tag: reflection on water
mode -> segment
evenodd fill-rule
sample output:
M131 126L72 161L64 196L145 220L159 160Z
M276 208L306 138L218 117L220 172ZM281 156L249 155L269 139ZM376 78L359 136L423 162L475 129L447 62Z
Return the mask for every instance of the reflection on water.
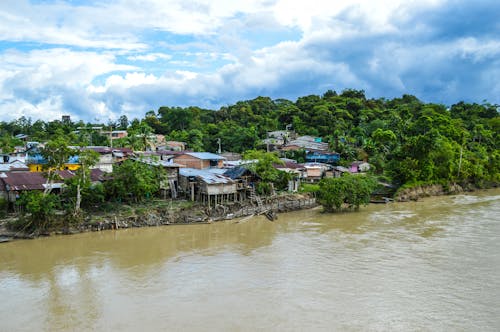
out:
M242 223L232 221L203 225L178 226L110 231L5 243L0 246L0 318L2 331L141 330L238 331L273 330L473 330L500 330L499 298L500 294L500 190L494 190L475 194L433 198L418 202L369 206L356 213L324 214L318 209L282 214L274 224L261 216Z

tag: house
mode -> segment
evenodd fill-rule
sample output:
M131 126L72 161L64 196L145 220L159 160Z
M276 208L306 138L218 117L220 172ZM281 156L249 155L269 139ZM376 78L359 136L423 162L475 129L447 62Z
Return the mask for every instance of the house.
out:
M128 132L125 130L113 130L115 131L111 131L110 135L112 140L117 139L123 138L128 136Z
M318 163L305 163L304 166L306 173L304 177L308 182L316 182L320 180L326 176L326 172L330 169L330 166L326 164Z
M350 173L350 169L347 168L342 166L333 166L331 170L327 170L326 175L326 177L333 177L337 178L342 176L342 175L346 173Z
M179 190L193 201L195 200L214 207L218 204L222 204L226 202L233 202L239 200L236 182L229 177L219 174L214 173L207 169L181 168L179 171Z
M99 169L105 172L109 173L113 171L113 165L116 163L121 162L125 160L129 157L133 155L133 151L128 148L114 148L103 146L87 146L82 149L92 150L99 153L99 159L97 163L91 168Z
M288 191L293 192L297 192L299 188L301 180L306 177L306 169L304 165L290 159L282 158L283 164L277 164L273 165L276 169L292 174L292 178L288 182Z
M22 161L17 159L11 158L13 157L8 156L7 162L2 162L6 160L5 155L0 156L1 163L0 161L0 172L12 172L29 171L29 169L27 165Z
M216 154L211 153L207 152L185 152L174 157L173 160L176 163L183 165L188 168L202 169L211 168L222 168L225 158Z
M230 152L223 152L223 153L219 155L225 158L224 164L228 163L226 162L241 161L242 157L242 155L238 153Z
M156 149L158 151L182 151L186 150L186 144L185 142L175 141L167 141L165 142L160 142L162 143L158 145Z
M340 154L335 152L312 151L311 151L306 152L306 161L309 162L317 162L331 164L337 164L340 160Z
M68 170L57 171L59 178L52 181L52 183L47 183L47 179L42 172L32 172L28 171L18 172L4 172L0 173L0 196L11 202L15 202L22 192L29 191L36 191L34 190L42 191L49 187L55 192L60 191L64 186L64 181L76 175L73 172ZM102 182L104 179L103 172L97 169L95 170L91 170L90 176L93 183Z
M29 154L26 163L29 168L30 172L40 172L44 170L44 166L47 164L47 160L39 153ZM70 156L61 168L61 170L67 170L74 171L80 168L79 158L76 154L75 156Z
M353 173L367 172L370 168L370 164L366 162L362 161L356 161L352 163L350 167L350 172Z
M256 183L260 182L260 177L247 167L243 164L239 165L229 169L226 169L223 175L228 177L235 181L238 193L238 201L242 201L246 199L251 190L254 188Z
M327 152L329 148L328 143L322 142L322 139L318 137L308 136L300 136L295 139L290 141L282 146L280 150L287 151L299 150L314 151L322 151Z

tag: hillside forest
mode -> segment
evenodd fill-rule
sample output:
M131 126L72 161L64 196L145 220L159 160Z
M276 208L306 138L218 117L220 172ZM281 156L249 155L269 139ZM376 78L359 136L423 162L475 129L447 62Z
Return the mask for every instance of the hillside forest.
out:
M222 151L241 153L249 150L266 149L262 142L270 131L290 129L301 135L321 137L324 142L328 142L331 150L340 153L341 159L340 164L347 164L354 160L364 160L369 162L375 175L399 187L424 183L470 183L479 187L500 181L500 118L498 105L459 102L449 107L439 104L425 103L410 95L392 99L367 99L363 90L346 89L340 93L330 90L321 95L302 96L295 101L262 97L236 103L216 110L204 109L195 106L187 107L162 106L156 111L151 110L142 118L129 119L124 115L115 121L110 120L105 123L90 123L55 120L47 122L22 117L10 122L0 122L0 147L5 154L12 151L15 146L23 143L14 137L19 134L29 135L29 140L44 142L56 136L65 136L68 145L109 145L108 137L100 135L91 128L98 126L111 130L126 130L129 134L125 138L113 141L114 146L129 147L136 151L145 149L151 134L162 134L169 140L186 142L189 150L198 151L217 152L220 139Z

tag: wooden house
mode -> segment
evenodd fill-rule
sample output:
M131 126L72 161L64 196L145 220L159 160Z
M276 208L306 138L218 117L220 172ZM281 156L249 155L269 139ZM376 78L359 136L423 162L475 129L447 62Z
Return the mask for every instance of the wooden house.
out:
M238 198L237 183L230 178L221 174L218 174L206 169L203 170L191 168L181 168L179 171L179 190L193 201L198 201L207 205L210 207L228 202L238 201L239 197Z

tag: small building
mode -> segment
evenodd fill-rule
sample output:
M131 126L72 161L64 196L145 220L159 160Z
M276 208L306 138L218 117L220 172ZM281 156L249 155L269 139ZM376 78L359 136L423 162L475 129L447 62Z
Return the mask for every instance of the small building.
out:
M15 202L24 191L42 191L49 187L55 192L59 192L64 186L64 181L75 176L74 172L66 170L57 171L59 178L52 181L52 183L48 183L44 173L40 172L31 172L27 171L17 172L4 172L0 173L0 196L6 199L10 202ZM92 183L102 182L104 179L103 172L97 169L91 171L90 176Z
M333 166L331 170L327 170L326 175L326 177L333 177L337 178L342 176L342 175L346 173L350 173L350 171L348 168L341 166Z
M128 136L128 132L125 130L115 130L110 132L110 136L112 140L117 139L124 138Z
M315 162L331 164L337 164L340 160L340 154L335 152L313 151L308 151L306 154L306 161L309 162Z
M297 192L300 186L301 179L305 178L307 173L304 164L300 164L293 160L283 158L281 159L285 164L277 164L273 165L276 169L292 174L293 178L288 181L288 191L293 192Z
M238 193L238 201L242 201L245 200L255 186L256 183L260 182L260 177L243 164L226 170L223 175L228 177L235 181Z
M110 174L113 170L113 164L121 162L133 155L133 151L128 148L114 148L103 146L87 146L82 149L92 150L99 153L99 159L97 163L92 168L101 170Z
M53 181L53 184L47 184L47 180L41 172L23 172L8 172L0 173L0 196L6 199L10 202L15 202L22 192L27 191L39 190L40 191L45 190L49 185L54 190L60 190L65 180L75 175L69 171L57 171L61 179Z
M283 145L280 150L287 151L301 150L312 151L320 151L327 152L329 148L328 143L322 142L322 139L318 137L308 136L301 136Z
M179 171L179 190L193 201L198 201L207 205L210 207L227 202L233 202L238 200L237 189L236 182L229 177L211 172L207 169L181 168Z
M207 152L186 152L181 154L177 155L173 158L174 162L183 165L188 168L200 169L215 168L222 168L225 158L216 154L211 153Z
M29 171L28 167L23 161L15 159L14 160L10 159L9 160L8 162L0 162L0 172L14 172Z
M167 141L165 142L160 142L162 143L158 145L156 149L158 151L185 151L186 149L186 144L185 142L175 141Z
M353 173L367 172L370 168L370 164L366 162L362 161L356 161L352 163L350 167L350 172Z
M326 176L327 171L331 168L329 165L320 163L306 163L305 162L304 167L306 171L304 178L309 182L317 182Z
M43 172L44 168L47 163L47 161L41 154L37 153L36 154L32 154L28 156L26 163L28 167L31 172ZM80 168L79 157L76 155L68 158L68 159L61 168L61 170L67 170L74 171Z

